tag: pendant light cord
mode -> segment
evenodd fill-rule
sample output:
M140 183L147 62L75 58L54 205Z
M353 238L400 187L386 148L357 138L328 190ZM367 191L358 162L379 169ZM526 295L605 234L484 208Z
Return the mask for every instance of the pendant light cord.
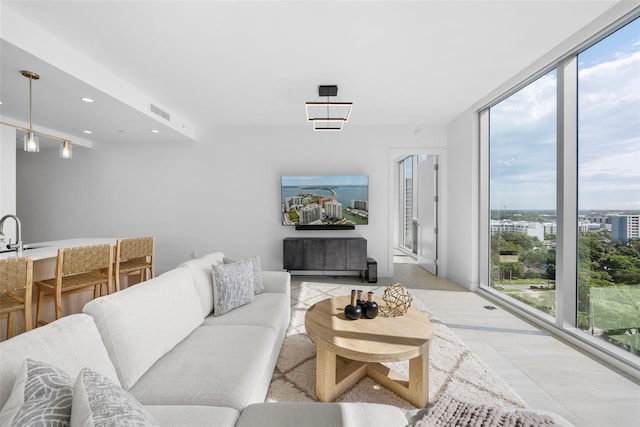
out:
M32 122L32 78L33 77L29 76L29 129L30 133L33 133Z

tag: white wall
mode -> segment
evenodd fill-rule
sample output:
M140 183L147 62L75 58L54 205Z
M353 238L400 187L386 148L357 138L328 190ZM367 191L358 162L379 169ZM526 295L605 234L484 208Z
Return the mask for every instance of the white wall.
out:
M282 238L292 236L361 236L367 238L369 256L376 258L380 277L391 276L393 265L389 262L392 245L388 224L390 220L389 153L392 147L442 147L447 143L445 126L423 127L417 133L415 126L397 127L346 127L342 133L319 133L306 126L294 128L230 128L201 130L202 135L196 143L167 143L97 144L93 149L75 148L72 161L59 160L55 152L26 153L18 151L17 206L23 225L25 242L34 242L80 237L108 237L153 235L157 237L157 270L162 272L189 258L194 250L199 255L219 250L230 256L243 257L259 254L265 269L282 269ZM370 225L356 227L355 231L300 231L280 225L280 175L369 174Z
M16 130L7 126L0 126L0 217L9 214L15 214L16 212ZM11 238L12 242L16 242L15 224L13 220L8 220L4 226L3 232L5 239Z
M477 115L471 110L467 110L448 124L447 131L447 144L449 160L447 169L448 187L447 199L448 241L447 252L448 278L472 291L478 288L478 206L479 184L478 161L478 136Z

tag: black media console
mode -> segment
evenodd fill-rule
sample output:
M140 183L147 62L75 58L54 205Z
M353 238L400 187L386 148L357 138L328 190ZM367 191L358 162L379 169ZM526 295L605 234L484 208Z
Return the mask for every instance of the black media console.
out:
M283 268L288 271L295 270L344 271L358 271L363 278L368 267L367 254L367 241L363 238L284 238L283 243Z

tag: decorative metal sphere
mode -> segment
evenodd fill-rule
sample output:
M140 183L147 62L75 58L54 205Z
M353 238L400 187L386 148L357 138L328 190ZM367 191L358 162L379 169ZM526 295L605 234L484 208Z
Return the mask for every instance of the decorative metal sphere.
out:
M379 310L381 315L385 317L397 317L403 315L407 312L411 305L413 298L405 287L399 283L389 285L385 290L382 299L386 304L380 305Z

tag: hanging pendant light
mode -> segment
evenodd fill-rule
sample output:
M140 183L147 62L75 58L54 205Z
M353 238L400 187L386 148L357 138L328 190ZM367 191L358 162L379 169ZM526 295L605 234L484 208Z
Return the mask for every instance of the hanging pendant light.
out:
M24 151L29 152L39 152L39 138L32 132L28 132L24 137Z
M32 120L32 80L37 80L41 77L38 74L30 71L22 70L21 74L29 79L29 130L24 138L24 151L29 152L39 152L39 139L33 131Z
M71 159L72 157L72 146L69 140L64 140L60 146L60 152L59 154L60 158L65 159Z
M0 124L9 126L26 132L24 139L24 151L29 152L39 152L40 148L39 141L39 136L58 140L62 142L60 149L60 158L70 159L72 157L71 142L66 138L64 138L38 131L33 129L33 114L32 91L32 81L40 79L39 74L31 71L21 70L21 74L29 79L29 128L2 121L0 121Z

